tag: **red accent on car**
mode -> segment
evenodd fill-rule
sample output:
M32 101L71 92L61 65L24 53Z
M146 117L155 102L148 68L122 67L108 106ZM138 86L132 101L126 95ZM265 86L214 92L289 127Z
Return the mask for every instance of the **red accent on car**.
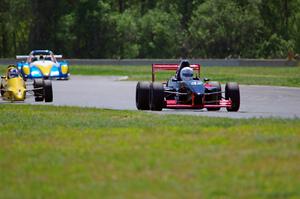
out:
M179 104L175 101L177 100L166 100L166 107L164 108L177 109L195 109L210 108L214 108L231 107L232 105L232 104L231 100L220 99L218 104L205 104L201 105L185 104Z

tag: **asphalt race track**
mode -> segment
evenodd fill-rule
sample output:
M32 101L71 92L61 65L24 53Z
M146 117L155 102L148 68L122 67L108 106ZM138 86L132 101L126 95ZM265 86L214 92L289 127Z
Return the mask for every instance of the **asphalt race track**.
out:
M130 110L136 110L135 101L135 92L136 82L128 81L119 81L120 77L83 76L71 76L71 79L67 81L53 81L54 102L49 104L58 105L105 108L109 109ZM165 109L161 112L154 112L161 114L179 114L196 115L218 117L241 118L264 117L300 118L300 88L261 86L250 86L240 85L241 99L241 106L239 112L227 112L226 109L221 109L221 111L211 112L206 111L206 109L200 110L177 110ZM39 102L34 102L33 98L26 100L26 103L41 104L46 104Z

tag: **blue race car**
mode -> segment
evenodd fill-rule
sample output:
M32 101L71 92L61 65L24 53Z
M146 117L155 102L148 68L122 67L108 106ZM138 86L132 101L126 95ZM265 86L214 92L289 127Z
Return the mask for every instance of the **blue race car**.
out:
M67 80L70 76L68 63L66 61L62 61L58 62L56 58L62 58L62 55L54 55L53 51L47 50L32 50L29 55L17 55L16 58L19 59L26 59L26 61L18 62L17 65L18 68L25 80L28 79L34 79L38 78L49 79L63 79Z

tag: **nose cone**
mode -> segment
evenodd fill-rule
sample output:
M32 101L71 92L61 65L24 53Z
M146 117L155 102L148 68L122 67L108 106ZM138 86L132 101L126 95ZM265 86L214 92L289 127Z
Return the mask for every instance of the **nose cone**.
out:
M202 105L203 104L204 94L200 93L195 93L194 98L194 104L198 105Z
M41 70L44 76L48 77L50 74L51 68L49 67L47 68L45 68Z
M8 87L7 89L9 92L10 93L8 99L15 101L23 101L25 100L25 96L26 88L25 84L22 78L20 77L18 78L13 78L8 80L7 85L8 83Z
M200 93L196 93L196 96L200 98L204 97L204 94Z
M15 91L13 93L13 100L16 101L24 101L25 99L25 92L20 89L21 90Z

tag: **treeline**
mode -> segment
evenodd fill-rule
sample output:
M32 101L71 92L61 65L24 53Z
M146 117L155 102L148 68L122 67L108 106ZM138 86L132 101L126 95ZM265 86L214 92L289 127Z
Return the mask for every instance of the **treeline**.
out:
M87 58L178 58L182 57L197 58L224 58L228 57L237 58L285 58L289 54L300 53L300 0L168 0L25 0L0 0L0 57L13 57L17 54L26 54L33 49L51 49L57 53L63 53L66 57Z

